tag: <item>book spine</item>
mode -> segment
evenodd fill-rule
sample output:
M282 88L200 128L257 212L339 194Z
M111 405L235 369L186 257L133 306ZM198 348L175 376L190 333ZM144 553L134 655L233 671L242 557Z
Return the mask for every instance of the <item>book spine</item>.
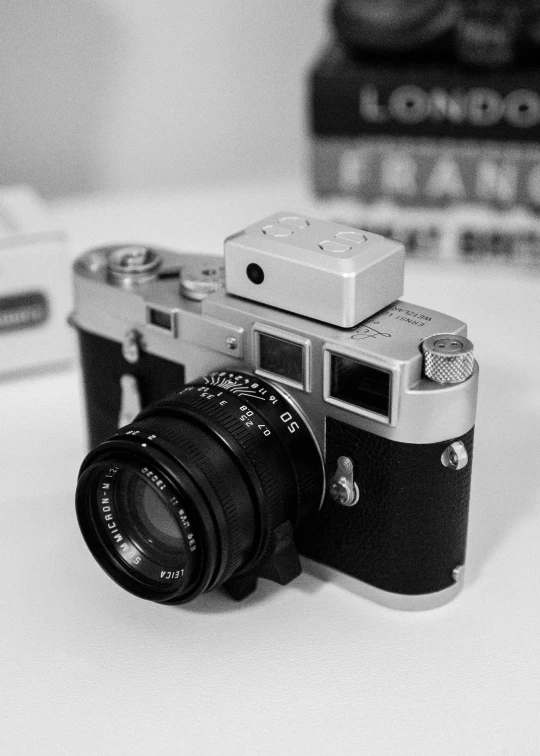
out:
M458 213L431 207L404 208L389 202L381 202L371 205L364 205L356 201L335 197L329 197L318 202L317 213L322 217L398 240L404 244L408 256L439 262L467 261L494 262L534 267L540 267L540 219L538 215L520 210L490 210L471 205L460 205Z
M398 138L340 138L314 137L312 141L312 167L315 192L319 198L330 195L355 198L364 202L372 202L382 199L390 199L404 206L418 206L443 207L457 203L480 203L501 208L510 208L520 204L537 210L540 206L540 146L512 143L462 141L446 139L433 140Z
M493 71L471 71L451 65L443 66L412 65L399 67L391 62L379 64L356 62L328 54L317 65L311 75L310 86L311 132L319 136L398 136L528 142L540 142L540 66Z

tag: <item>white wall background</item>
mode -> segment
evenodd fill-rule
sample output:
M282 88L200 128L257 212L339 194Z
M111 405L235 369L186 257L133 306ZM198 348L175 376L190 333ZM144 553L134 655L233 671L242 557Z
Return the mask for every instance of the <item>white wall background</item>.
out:
M0 184L27 181L49 196L98 189L126 190L299 172L305 145L305 73L328 32L326 18L328 0L1 0L0 11Z

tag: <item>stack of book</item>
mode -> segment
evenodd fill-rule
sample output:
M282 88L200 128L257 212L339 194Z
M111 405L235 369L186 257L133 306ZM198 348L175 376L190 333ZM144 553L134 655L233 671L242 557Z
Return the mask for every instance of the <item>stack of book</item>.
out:
M462 66L450 60L434 62L351 56L337 41L326 49L312 70L309 83L310 95L311 160L314 189L327 216L401 239L407 246L409 253L433 258L499 260L540 265L540 65L512 65L492 70Z

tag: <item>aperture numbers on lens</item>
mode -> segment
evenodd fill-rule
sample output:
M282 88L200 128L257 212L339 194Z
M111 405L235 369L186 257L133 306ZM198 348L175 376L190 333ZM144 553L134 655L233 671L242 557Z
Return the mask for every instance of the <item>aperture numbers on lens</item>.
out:
M270 436L280 432L281 423L285 425L290 434L294 434L301 430L301 419L291 406L290 399L279 392L272 393L273 385L264 381L258 381L252 376L240 373L222 371L214 373L204 377L204 385L186 387L183 391L195 390L199 395L208 399L218 399L220 406L227 406L228 410L235 413L240 412L238 419L250 430L261 431L263 436ZM227 395L237 398L242 397L248 402L254 399L259 400L263 404L244 404L237 408L234 402L227 401Z
M267 401L273 404L278 403L278 397L269 393L268 389L248 376L236 373L222 372L209 374L211 375L204 377L205 383L213 387L220 388L234 395L262 401Z
M222 391L216 391L219 385L212 384L203 386L188 386L181 393L194 393L206 400L216 400L220 407L226 408L230 412L248 429L255 432L260 433L265 437L271 436L272 432L267 423L263 422L264 418L252 408L247 405L242 405L238 406L235 402L230 402L227 398L231 393L233 397L246 396L245 390L241 393L237 391L233 393L230 388ZM272 404L277 403L278 398L273 395L270 395L263 400ZM269 393L257 384L253 384L250 388L254 390L259 389L266 394ZM256 398L261 399L263 397L246 394L250 398ZM236 388L237 384L231 384Z

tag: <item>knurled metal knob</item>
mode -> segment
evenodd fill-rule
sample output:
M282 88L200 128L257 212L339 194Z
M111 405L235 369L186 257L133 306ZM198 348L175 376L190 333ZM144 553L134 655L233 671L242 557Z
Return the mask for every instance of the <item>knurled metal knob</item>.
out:
M473 373L474 365L473 343L464 336L444 333L434 335L424 340L421 345L424 356L424 374L430 379L438 383L446 383L455 384L463 382Z

